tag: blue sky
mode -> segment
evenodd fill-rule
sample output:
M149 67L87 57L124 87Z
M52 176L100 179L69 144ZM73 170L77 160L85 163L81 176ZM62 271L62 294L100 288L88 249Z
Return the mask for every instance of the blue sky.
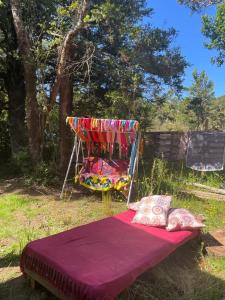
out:
M175 41L175 45L180 47L183 55L191 65L186 70L184 78L184 86L190 86L192 81L192 73L195 68L199 71L205 70L210 79L214 81L216 97L217 96L225 95L225 66L219 67L212 65L210 58L215 55L216 52L205 48L203 44L207 41L201 32L201 14L215 15L215 7L207 8L202 14L196 13L192 14L189 8L182 5L178 4L176 0L147 0L148 6L154 8L154 13L150 19L144 21L150 22L153 26L165 29L170 27L174 27L178 31L178 35Z

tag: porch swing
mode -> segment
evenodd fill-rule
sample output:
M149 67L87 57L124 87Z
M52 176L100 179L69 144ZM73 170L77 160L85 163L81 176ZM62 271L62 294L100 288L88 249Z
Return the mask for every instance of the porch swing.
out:
M133 120L100 119L92 118L67 117L66 121L75 133L74 145L61 192L60 198L63 198L64 192L72 162L75 155L75 180L85 187L96 191L100 191L104 194L113 189L127 193L127 205L130 201L134 178L138 165L140 142L141 135L138 121ZM82 160L80 163L80 157Z

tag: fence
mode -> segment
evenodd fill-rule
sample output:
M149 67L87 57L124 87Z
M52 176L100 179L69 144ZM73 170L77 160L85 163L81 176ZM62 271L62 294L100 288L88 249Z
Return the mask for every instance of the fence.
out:
M189 139L191 132L176 132L150 132L145 134L144 139L144 159L150 159L156 157L162 158L166 160L171 161L184 160L186 155ZM214 147L218 147L215 144ZM218 146L219 148L219 143Z

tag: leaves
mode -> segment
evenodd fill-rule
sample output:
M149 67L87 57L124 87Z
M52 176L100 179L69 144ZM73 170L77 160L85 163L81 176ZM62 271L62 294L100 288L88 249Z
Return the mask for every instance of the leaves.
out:
M189 89L190 97L190 101L188 107L188 109L193 111L196 116L197 120L196 123L197 128L201 130L208 130L209 124L210 114L210 110L211 104L214 99L214 86L213 82L209 80L207 74L203 71L199 73L198 73L196 69L193 73L193 83L191 87Z
M66 6L61 6L57 8L57 12L60 17L70 17L75 13L79 6L79 1L72 1L72 3L70 5Z
M206 15L202 17L202 25L203 23L202 30L203 34L209 39L209 42L205 43L205 46L209 49L216 49L218 52L217 56L213 58L212 62L215 63L220 66L224 63L225 53L225 4L222 4L217 7L216 17L211 17Z
M194 11L198 11L204 8L209 6L218 4L223 2L223 0L178 0L178 2L180 2L182 4L186 5Z

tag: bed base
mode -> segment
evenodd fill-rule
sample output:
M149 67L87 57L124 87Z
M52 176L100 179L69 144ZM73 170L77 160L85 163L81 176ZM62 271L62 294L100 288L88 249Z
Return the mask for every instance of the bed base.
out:
M37 274L25 268L24 272L25 272L26 275L30 282L30 286L33 290L34 289L39 285L43 286L45 288L53 294L53 295L62 300L71 300L64 295L64 294L59 291L50 283Z

